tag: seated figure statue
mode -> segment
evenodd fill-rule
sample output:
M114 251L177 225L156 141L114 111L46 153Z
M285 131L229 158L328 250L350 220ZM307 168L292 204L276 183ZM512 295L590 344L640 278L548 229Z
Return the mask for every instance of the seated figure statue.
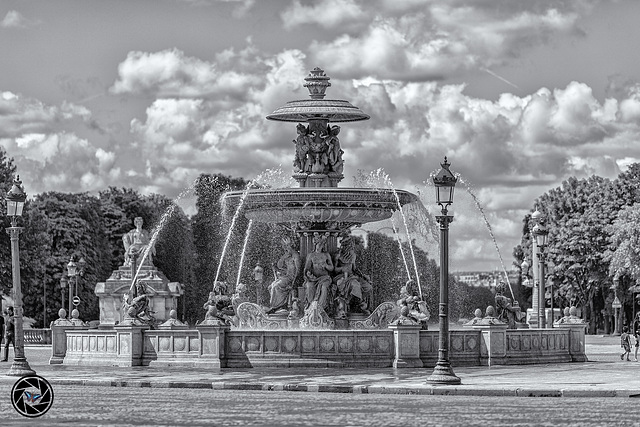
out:
M335 269L330 255L325 252L326 244L326 237L318 235L314 237L314 251L308 254L305 263L304 269L305 311L315 301L319 310L324 310L328 309L329 293L332 280L329 274Z
M124 244L125 252L124 258L125 260L124 266L130 266L134 256L138 257L138 262L148 262L148 264L153 265L153 256L155 256L155 245L153 245L147 249L150 243L149 233L142 228L143 224L143 220L141 216L134 219L134 224L135 228L123 235L122 239ZM139 259L146 251L147 253L145 259Z
M291 303L294 283L300 272L301 261L300 256L293 246L291 241L288 237L284 237L281 242L284 253L273 266L275 280L271 284L269 288L270 294L270 307L266 314L271 314L283 309L287 310Z
M497 315L496 317L501 321L507 324L509 329L516 329L516 323L521 322L524 315L521 311L517 303L512 304L511 299L505 296L507 286L505 282L501 281L496 287L495 304L495 308Z
M369 316L371 307L372 295L372 287L368 279L367 275L361 273L356 267L356 254L353 240L351 236L347 236L341 239L339 252L335 255L334 264L334 271L336 275L334 278L334 283L336 303L336 318L346 318L347 312L359 312Z
M399 300L397 302L400 312L400 318L398 319L398 323L412 324L420 324L423 330L428 328L427 323L430 317L430 313L426 305L426 302L419 296L416 283L412 280L408 280L405 285L401 288Z

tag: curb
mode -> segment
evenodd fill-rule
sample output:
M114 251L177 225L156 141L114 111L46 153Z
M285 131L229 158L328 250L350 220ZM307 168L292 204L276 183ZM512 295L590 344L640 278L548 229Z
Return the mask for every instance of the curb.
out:
M440 395L461 396L492 396L573 398L580 397L609 397L640 398L640 389L599 390L595 389L555 389L533 388L483 388L467 386L399 386L367 385L314 384L294 383L228 382L182 381L161 381L70 379L55 379L50 381L54 385L77 386L150 388L178 388L224 390L275 391L329 393L366 394Z

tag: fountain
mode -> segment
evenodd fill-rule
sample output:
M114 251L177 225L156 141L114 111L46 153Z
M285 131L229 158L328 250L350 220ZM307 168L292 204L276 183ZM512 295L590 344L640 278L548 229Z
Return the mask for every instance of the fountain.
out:
M238 314L243 326L258 328L267 326L284 328L294 327L341 329L388 326L377 320L389 318L379 314L391 310L388 303L374 309L363 293L378 284L369 284L366 277L333 265L342 245L348 244L351 229L363 224L385 220L404 205L418 200L416 196L406 191L389 188L344 188L337 186L343 178L343 151L338 136L341 127L332 124L366 120L370 117L347 101L324 99L326 89L331 86L330 79L321 68L316 68L305 78L311 99L292 101L267 116L269 120L297 123L297 138L292 141L295 146L293 179L299 183L297 188L258 189L250 188L226 193L223 200L227 207L235 210L234 220L241 211L249 221L275 224L285 230L293 230L298 240L302 268L293 274L290 289L280 289L291 294L286 296L289 302L286 306L279 304L266 312L256 305L248 302L238 307ZM323 279L309 279L309 260L327 258L330 265L327 271L322 271ZM291 313L294 299L304 304L304 313L299 320ZM318 251L325 255L313 255L320 239L323 247ZM342 288L350 288L341 294Z
M344 162L337 123L367 120L369 116L347 101L324 99L330 81L321 68L314 68L305 80L311 99L289 102L266 117L271 120L297 123L293 178L299 185L294 188L261 188L250 184L245 190L225 193L223 201L234 213L222 255L223 259L236 221L243 214L249 221L248 234L256 223L265 223L282 228L282 255L274 267L277 274L271 286L271 300L268 308L249 302L243 295L244 285L237 279L234 296L225 295L230 291L225 282L218 281L222 259L217 270L213 288L204 306L204 320L193 329L176 321L175 311L165 310L165 322L156 328L144 322L151 300L136 306L138 294L146 295L159 274L152 264L151 244L147 245L136 269L137 256L131 257L131 265L120 267L96 293L105 288L101 304L101 320L115 323L119 304L107 298L127 293L120 324L104 330L60 323L54 325L51 363L132 366L143 365L216 368L273 367L412 367L435 366L439 351L439 333L425 328L429 316L422 298L419 282L411 277L394 302L385 302L374 308L371 304L371 288L385 283L371 283L370 278L357 270L351 232L354 227L389 219L399 211L406 231L409 225L402 208L419 199L413 193L392 188L346 188L337 186L343 179ZM483 319L480 309L467 329L448 331L450 360L457 365L474 365L584 361L584 324L568 323L552 329L507 329L508 325L494 318L495 308L490 306ZM136 288L136 278L145 281L148 290ZM256 267L257 275L262 283L262 267ZM249 240L245 236L244 251Z

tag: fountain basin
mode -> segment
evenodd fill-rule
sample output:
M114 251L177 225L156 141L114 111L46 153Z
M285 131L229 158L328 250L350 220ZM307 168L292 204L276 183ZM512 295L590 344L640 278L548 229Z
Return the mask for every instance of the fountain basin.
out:
M229 206L238 206L244 196L242 208L245 215L248 219L260 222L273 223L296 222L348 222L354 224L361 224L379 221L390 218L394 211L398 210L398 204L402 205L418 201L418 197L407 191L390 189L374 188L304 188L266 189L257 189L245 191L235 191L226 193L223 200Z

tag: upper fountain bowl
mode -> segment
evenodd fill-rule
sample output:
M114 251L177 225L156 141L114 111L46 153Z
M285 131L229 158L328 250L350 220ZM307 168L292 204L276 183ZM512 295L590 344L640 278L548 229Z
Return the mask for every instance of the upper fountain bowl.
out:
M235 191L226 193L223 200L228 204L237 205L242 202L242 209L247 218L258 222L273 223L292 223L305 222L318 223L339 222L353 225L379 221L390 218L395 210L399 208L398 204L402 205L419 200L416 195L406 191L388 189L376 188L284 188L282 189L254 189L246 191Z
M347 101L343 100L338 100L324 99L326 89L331 86L330 79L321 68L315 67L305 79L306 83L304 85L309 91L310 99L291 101L276 110L265 118L269 120L291 122L305 122L316 120L331 122L349 122L367 120L371 117Z

